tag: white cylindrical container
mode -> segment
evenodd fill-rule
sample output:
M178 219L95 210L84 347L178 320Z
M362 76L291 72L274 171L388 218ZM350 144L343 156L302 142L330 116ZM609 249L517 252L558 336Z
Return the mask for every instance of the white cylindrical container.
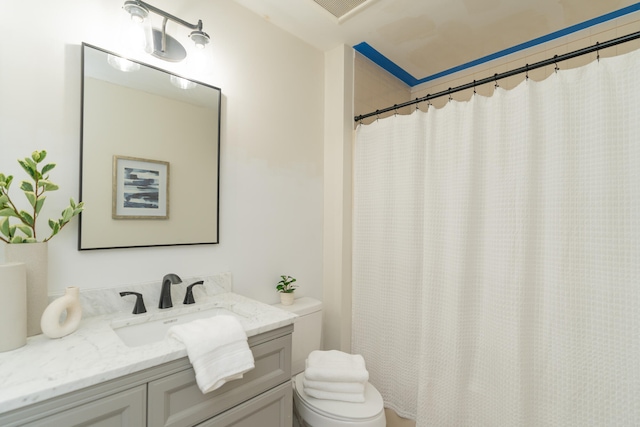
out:
M280 293L281 304L284 305L292 305L294 302L295 297L293 292L289 293Z
M65 295L55 300L45 309L41 319L41 326L43 334L51 338L60 338L73 332L78 328L82 315L82 309L80 304L78 287L66 287ZM66 318L61 322L62 315L66 310Z
M0 266L0 291L4 302L4 306L0 313L0 352L9 351L24 346L27 338L27 297L26 268L23 263L7 263Z
M42 314L48 303L48 243L31 243L9 244L5 245L5 258L7 262L17 262L24 263L26 268L27 284L27 336L34 336L42 333L40 326L40 322Z

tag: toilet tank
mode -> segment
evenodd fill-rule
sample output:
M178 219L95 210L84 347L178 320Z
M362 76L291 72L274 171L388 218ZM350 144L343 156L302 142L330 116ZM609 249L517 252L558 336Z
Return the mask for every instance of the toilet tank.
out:
M287 306L280 304L274 305L281 309L294 313L298 315L294 322L294 331L292 337L292 375L294 376L305 370L305 361L310 352L321 348L322 325L322 302L310 297L302 297L295 300L294 304Z

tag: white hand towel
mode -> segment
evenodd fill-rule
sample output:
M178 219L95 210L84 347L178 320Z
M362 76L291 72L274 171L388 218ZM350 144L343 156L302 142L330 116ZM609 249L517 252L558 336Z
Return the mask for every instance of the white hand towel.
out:
M218 315L210 318L197 320L181 325L177 325L170 328L166 335L177 339L185 344L190 361L195 371L197 384L203 393L207 393L220 387L228 381L242 378L243 374L254 368L254 359L247 342L247 336L241 324L235 317L226 315Z
M335 350L325 351L315 350L310 353L306 361L305 378L316 381L353 382L366 382L369 376L364 359L360 354L353 355Z
M364 393L347 393L331 392L313 389L314 388L303 388L304 392L309 396L319 399L330 400L343 401L357 403L361 403L365 402L365 398Z
M314 389L321 391L344 393L364 393L365 387L365 383L359 382L344 382L324 381L320 381L308 380L307 378L303 378L303 384L305 388L309 388Z

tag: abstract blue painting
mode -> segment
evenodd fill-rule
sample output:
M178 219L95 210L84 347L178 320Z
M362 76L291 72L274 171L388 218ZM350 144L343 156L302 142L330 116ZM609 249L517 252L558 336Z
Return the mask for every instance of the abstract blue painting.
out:
M122 156L113 156L113 190L112 219L169 219L169 163L164 161L152 160Z

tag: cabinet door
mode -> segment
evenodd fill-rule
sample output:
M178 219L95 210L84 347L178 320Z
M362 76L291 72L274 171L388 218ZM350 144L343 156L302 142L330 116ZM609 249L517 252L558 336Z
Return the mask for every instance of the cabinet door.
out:
M292 383L289 381L250 400L216 417L198 425L198 427L254 427L258 426L263 427L292 427L292 421L293 404L292 399Z
M31 427L78 427L82 426L103 427L146 427L146 386L142 385L137 387L88 403L79 406L25 425Z
M148 422L150 427L191 427L250 399L259 394L290 380L291 376L291 334L251 347L254 356L255 368L244 375L242 379L231 381L220 388L204 395L198 387L195 378L195 374L192 368L173 374L161 379L149 382L148 395Z

